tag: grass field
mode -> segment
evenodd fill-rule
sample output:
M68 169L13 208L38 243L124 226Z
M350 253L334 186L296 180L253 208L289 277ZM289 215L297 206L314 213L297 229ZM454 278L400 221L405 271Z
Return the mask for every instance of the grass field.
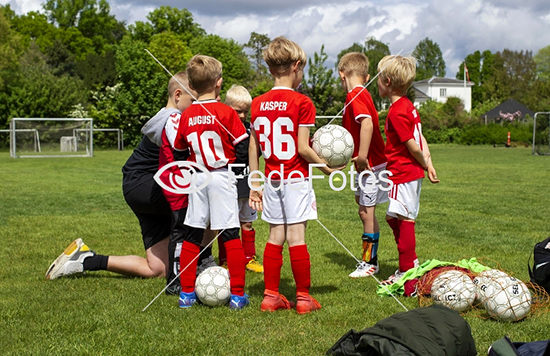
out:
M307 315L298 315L293 311L263 313L259 311L263 289L262 275L247 273L247 289L252 305L238 313L225 308L194 307L189 310L178 310L176 297L163 295L143 313L142 309L164 288L164 280L127 278L104 272L95 272L82 276L51 281L43 280L47 267L72 240L79 237L100 254L144 254L137 221L124 201L121 191L121 168L131 151L95 151L95 158L11 159L6 152L0 152L0 240L2 244L0 255L0 353L10 355L84 354L183 355L322 355L349 329L362 329L404 309L390 297L377 297L375 279L350 280L347 276L354 268L355 262L314 220L308 224L307 239L312 261L312 293L324 307L320 311ZM450 262L472 256L488 266L501 268L524 280L528 280L527 262L534 244L550 235L550 157L531 156L531 149L433 145L433 157L441 184L424 183L417 226L417 252L421 262L433 258ZM361 226L350 190L332 192L326 180L315 182L320 221L359 257ZM464 315L471 327L479 354L483 356L491 343L507 334L514 341L547 340L550 323L549 313L540 313L518 323L503 323L482 319L473 311ZM381 222L380 278L385 278L397 268L397 251L389 227L383 222L384 204L376 213ZM294 300L294 285L286 250L280 291ZM267 223L259 221L254 224L257 231L257 249L262 253L268 230ZM399 297L408 309L418 307L418 299Z

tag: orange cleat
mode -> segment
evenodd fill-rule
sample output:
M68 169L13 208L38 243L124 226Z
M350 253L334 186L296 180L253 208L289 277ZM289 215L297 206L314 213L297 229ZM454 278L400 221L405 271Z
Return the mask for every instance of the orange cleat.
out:
M288 301L286 297L280 293L265 289L264 294L264 298L261 304L261 311L268 311L272 312L281 309L291 309L294 307L294 303Z
M298 314L305 314L320 309L321 307L320 303L313 298L309 293L298 292L297 297L296 310Z

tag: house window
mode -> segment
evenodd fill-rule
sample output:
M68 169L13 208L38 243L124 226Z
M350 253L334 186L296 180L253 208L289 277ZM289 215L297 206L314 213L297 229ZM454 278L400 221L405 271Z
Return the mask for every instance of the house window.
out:
M447 96L447 92L446 88L440 88L440 97L445 97Z

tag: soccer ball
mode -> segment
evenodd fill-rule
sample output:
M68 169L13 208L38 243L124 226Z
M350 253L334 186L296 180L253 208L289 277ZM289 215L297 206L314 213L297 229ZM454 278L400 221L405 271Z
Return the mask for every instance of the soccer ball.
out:
M214 266L206 269L196 278L195 287L195 292L200 301L205 305L216 306L227 304L230 298L230 288L229 275L227 270L220 266Z
M477 290L477 294L476 303L483 303L487 298L486 293L487 287L490 283L499 278L505 277L509 277L509 275L502 271L497 269L488 269L490 270L485 270L479 273L473 280L473 282L476 286Z
M468 275L458 270L450 270L442 273L437 276L432 283L431 294L434 304L442 305L457 311L460 312L464 312L470 309L476 297L475 286Z
M483 305L491 318L503 321L511 322L521 320L527 315L530 310L531 304L531 295L526 285L521 281L513 277L508 276L506 277L500 277L488 283L485 290L485 299Z
M339 167L347 165L354 150L354 143L351 135L344 127L337 125L325 125L318 129L313 136L312 141L312 147L319 157L326 161L329 167Z

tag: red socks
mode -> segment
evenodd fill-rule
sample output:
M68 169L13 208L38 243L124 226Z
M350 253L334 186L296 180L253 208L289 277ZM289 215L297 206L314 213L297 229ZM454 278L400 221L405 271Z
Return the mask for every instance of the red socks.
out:
M200 252L200 246L199 246L185 240L182 245L180 259L180 271L185 268L180 275L180 280L182 291L188 293L195 291L195 286L196 272L198 260L198 256ZM187 268L187 266L191 261L191 263Z
M296 293L309 293L311 282L311 269L310 256L308 252L307 245L304 244L291 247L289 249L291 264L292 269L296 285Z
M415 232L415 221L409 221L399 220L399 239L397 244L399 255L399 269L403 272L415 267L415 261L417 257L415 250L416 245Z
M250 261L256 254L255 243L255 230L245 230L241 229L242 243L246 260L246 262Z
M280 277L281 270L283 263L283 254L282 256L283 246L267 243L265 248L263 257L264 271L264 278L265 288L272 291L277 292L279 291Z
M233 239L228 241L224 244L227 254L227 258L229 273L231 277L230 282L231 294L242 296L244 295L245 277L245 258L243 249L241 243L240 239Z

